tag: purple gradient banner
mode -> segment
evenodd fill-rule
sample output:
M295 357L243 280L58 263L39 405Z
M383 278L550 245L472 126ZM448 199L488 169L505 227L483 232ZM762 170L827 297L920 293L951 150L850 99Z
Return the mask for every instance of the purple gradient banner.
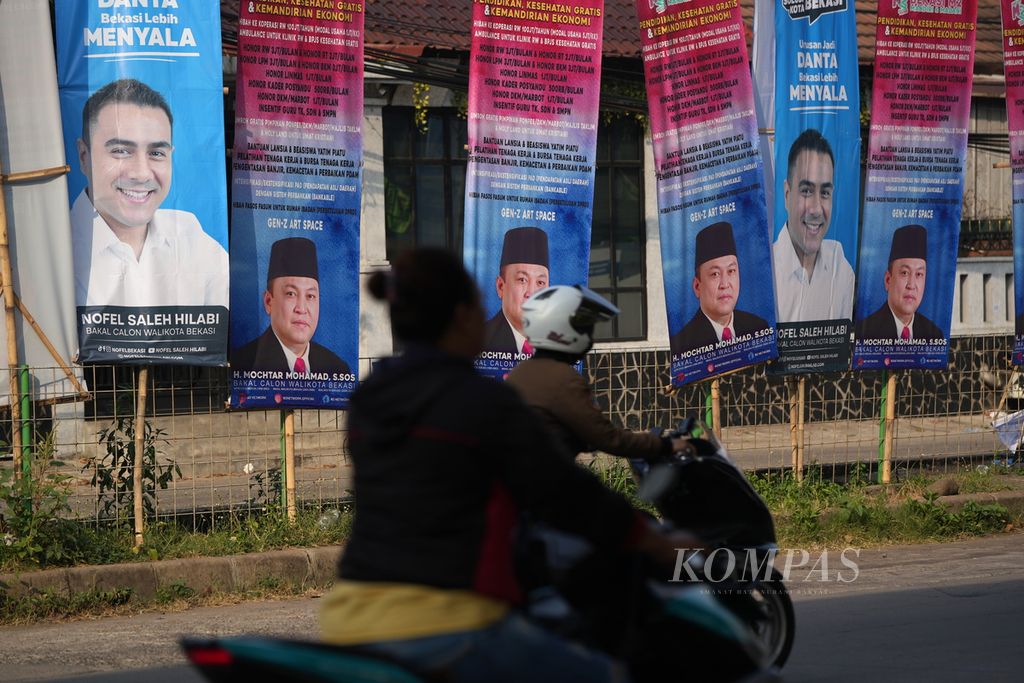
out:
M879 5L876 30L876 51L862 236L858 265L853 368L865 370L891 368L945 368L948 362L948 348L964 182L964 171L971 96L977 11L976 0L896 0Z
M682 385L768 360L777 356L769 231L762 166L744 28L739 5L735 0L698 0L681 5L650 0L637 0L655 160L664 281L672 360L671 369L673 384Z
M1012 187L1015 299L1015 335L1013 365L1024 365L1024 0L1001 0L1005 82L1012 175Z
M232 162L231 323L231 407L236 408L300 407L345 408L356 385L359 335L359 233L362 155L363 89L363 3L334 2L329 10L301 7L285 2L242 3L240 9L235 134Z
M522 333L521 304L530 294L550 284L586 284L588 275L603 31L603 0L578 0L560 3L535 3L539 8L514 7L506 0L474 0L468 112L468 159L466 181L464 260L480 285L488 318L485 350L475 365L488 376L502 377L531 352Z

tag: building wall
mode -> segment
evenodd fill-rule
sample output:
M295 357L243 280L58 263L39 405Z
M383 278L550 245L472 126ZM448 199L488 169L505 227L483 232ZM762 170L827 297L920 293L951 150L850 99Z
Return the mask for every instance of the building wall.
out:
M963 219L1004 218L1011 216L1011 171L1009 167L996 167L996 164L1006 164L1009 160L1006 100L999 98L976 98L972 100L969 134L998 135L999 141L980 137L968 147L963 212Z

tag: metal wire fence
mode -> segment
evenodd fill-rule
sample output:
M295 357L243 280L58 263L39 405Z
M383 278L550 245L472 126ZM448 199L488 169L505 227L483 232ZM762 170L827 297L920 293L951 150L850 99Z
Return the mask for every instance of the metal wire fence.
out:
M165 489L156 489L155 515L196 529L217 525L218 513L243 514L264 509L280 501L283 436L280 411L227 411L228 375L225 369L165 368L151 374L147 396L148 446L153 447L158 470L172 462L177 466ZM721 435L733 458L747 470L785 470L792 466L795 440L803 440L803 464L826 478L845 480L854 472L873 471L878 461L884 380L878 372L805 376L802 430L791 421L796 380L772 374L764 365L720 378L718 385ZM991 426L994 417L1024 408L1024 393L1009 365L1011 337L955 338L947 371L907 371L897 374L893 463L895 474L921 466L951 470L984 459L1012 457ZM115 455L131 443L138 371L128 367L90 367L83 370L93 398L86 403L48 404L36 394L30 418L36 443L52 434L55 456L65 464L59 470L73 479L71 504L77 517L98 522L132 515L109 491L103 491L93 482L125 476ZM687 415L706 416L709 388L706 383L668 393L668 355L664 350L592 353L584 367L601 407L618 423L635 430L671 426ZM345 411L296 410L295 415L296 503L300 506L333 506L353 495ZM8 409L0 421L6 444L12 425ZM32 368L33 376L52 372L50 368ZM0 467L13 467L9 453L0 462Z

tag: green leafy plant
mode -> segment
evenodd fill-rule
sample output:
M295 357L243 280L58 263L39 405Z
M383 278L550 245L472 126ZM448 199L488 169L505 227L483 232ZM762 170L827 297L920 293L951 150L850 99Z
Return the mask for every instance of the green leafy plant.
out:
M133 468L135 461L135 421L132 417L122 416L115 419L113 423L98 433L98 443L105 447L105 454L99 457L90 457L83 468L83 472L92 471L91 485L98 488L97 499L102 508L102 514L120 518L124 509L124 519L132 519L134 512ZM161 452L157 445L168 443L163 429L153 427L149 421L145 419L143 431L142 475L143 513L145 517L156 517L156 489L166 489L175 476L181 477L181 468L171 459L159 463Z
M155 598L158 603L165 604L181 600L187 600L193 597L197 593L194 589L190 587L182 580L177 580L164 586L159 586L156 590Z
M5 504L0 519L0 563L12 562L43 566L74 561L80 546L78 525L66 519L70 512L70 476L54 471L62 462L53 459L54 449L52 434L38 443L31 461L29 474L19 477L12 469L0 469L0 500Z
M251 462L244 471L250 475L249 486L250 497L248 503L249 508L264 507L280 506L282 486L282 473L280 467L275 467L264 470L250 470Z

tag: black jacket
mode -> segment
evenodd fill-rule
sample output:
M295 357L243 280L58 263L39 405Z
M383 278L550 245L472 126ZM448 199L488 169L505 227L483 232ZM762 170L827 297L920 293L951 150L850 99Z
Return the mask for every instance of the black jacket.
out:
M271 327L269 327L261 336L234 351L231 355L231 368L241 370L262 370L290 372L285 354ZM349 374L351 369L347 363L325 347L311 341L308 357L311 371L317 373L324 372Z
M902 330L897 330L896 322L887 302L879 310L857 323L855 334L855 339L898 339ZM922 340L941 339L945 337L941 330L931 321L919 313L915 313L912 325L912 340Z
M585 536L599 546L612 547L627 542L639 522L628 501L605 488L593 475L572 464L572 458L561 452L511 388L477 374L470 361L415 347L402 357L380 362L371 376L352 394L349 415L349 444L353 461L356 510L353 530L338 567L342 579L410 583L453 589L468 589L513 603L520 598L512 563L513 530L520 510L527 510L556 527Z
M673 353L678 353L707 345L719 343L713 325L699 308L693 318L678 332L670 337L670 347ZM770 327L767 321L753 314L734 309L732 330L735 337L753 333Z

